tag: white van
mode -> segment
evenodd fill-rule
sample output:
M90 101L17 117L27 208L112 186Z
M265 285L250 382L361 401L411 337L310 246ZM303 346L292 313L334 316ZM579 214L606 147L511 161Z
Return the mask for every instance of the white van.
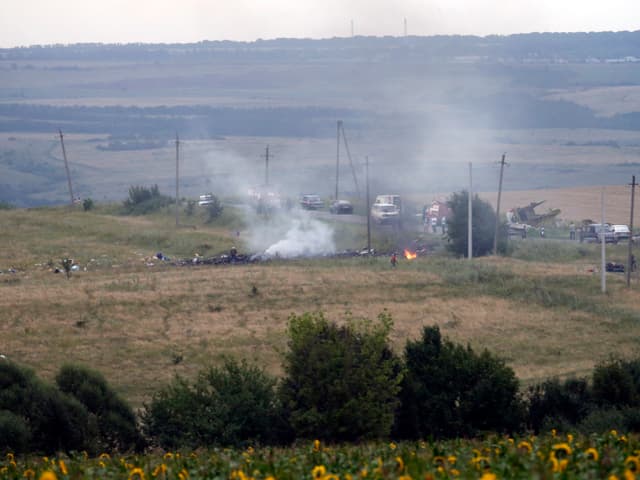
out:
M612 225L611 229L613 230L614 236L617 240L629 240L631 236L630 228L626 225Z
M386 223L393 223L399 220L400 214L400 209L396 205L388 203L374 203L371 209L371 216L374 222L381 224Z

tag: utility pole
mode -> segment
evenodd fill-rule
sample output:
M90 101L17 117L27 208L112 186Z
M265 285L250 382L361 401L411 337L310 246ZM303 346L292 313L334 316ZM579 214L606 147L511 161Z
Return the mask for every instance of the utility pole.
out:
M265 185L268 186L269 184L269 161L270 155L269 151L269 147L267 144L266 149L266 151L264 156L265 160Z
M630 219L630 237L628 241L628 254L626 274L626 281L627 287L630 287L631 276L632 262L633 225L634 217L634 198L636 182L636 178L634 174L632 177L631 190L631 196Z
M371 226L370 201L369 176L369 162L368 157L365 157L366 177L366 204L365 206L367 214L367 254L371 254Z
M175 212L176 220L176 227L180 226L179 225L179 146L180 142L177 132L176 135L175 145L176 149L176 208Z
M473 241L472 230L472 198L473 194L472 183L472 162L469 162L469 181L468 204L468 259L471 260L473 256L473 252L472 245Z
M335 196L335 200L338 201L339 189L339 178L340 156L340 136L342 125L342 121L338 119L337 123L336 150L336 177Z
M601 200L601 218L600 232L601 250L601 289L602 293L606 293L606 255L605 216L605 189L606 188L602 187Z
M495 230L493 250L493 254L497 256L498 237L499 233L500 219L500 208L501 196L503 177L503 172L505 164L505 160L506 154L502 155L500 170L499 185L497 201Z
M74 197L72 188L72 184L67 159L65 147L63 139L63 134L60 128L59 133L61 144L64 161L65 169L68 182L68 187L70 198L70 202L73 207L74 204Z

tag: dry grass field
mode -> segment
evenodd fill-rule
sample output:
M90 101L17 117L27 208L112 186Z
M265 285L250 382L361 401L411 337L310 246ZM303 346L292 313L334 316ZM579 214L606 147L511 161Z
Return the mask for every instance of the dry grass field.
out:
M424 325L438 324L447 337L478 349L487 348L503 356L525 385L551 376L586 375L597 362L613 355L636 355L640 323L640 286L636 277L631 291L625 288L623 276L609 273L607 295L599 293L599 276L591 271L597 266L597 246L558 243L558 248L580 249L579 259L559 262L518 260L511 258L487 258L470 261L428 255L411 262L402 260L397 269L391 269L386 257L276 261L246 265L200 266L177 267L148 259L158 249L185 255L207 243L210 255L222 251L232 242L227 226L174 230L171 216L127 217L55 208L1 211L0 295L0 353L35 370L50 379L64 362L83 363L103 372L116 389L138 407L176 374L191 375L226 355L251 359L273 374L280 373L280 354L286 346L286 326L289 315L313 311L323 311L329 319L341 322L350 316L374 318L386 309L394 318L393 344L400 354L406 340L416 338ZM53 274L48 262L58 263L63 256L73 256L82 268L68 279L62 274ZM627 246L610 247L611 258L622 260ZM19 271L13 275L5 272L10 265ZM545 241L545 248L555 249L553 241Z

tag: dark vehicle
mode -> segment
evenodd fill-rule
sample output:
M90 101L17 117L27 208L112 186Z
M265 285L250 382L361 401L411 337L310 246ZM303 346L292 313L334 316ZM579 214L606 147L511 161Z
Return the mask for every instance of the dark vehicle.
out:
M321 198L317 195L313 194L306 194L301 197L300 204L303 209L312 210L324 208L324 203Z
M350 201L344 200L338 200L333 203L330 207L330 212L334 214L353 214L353 206Z
M604 226L601 224L591 224L583 227L580 237L580 242L594 242L601 243L603 236L605 243L616 243L619 241L610 225L606 224Z

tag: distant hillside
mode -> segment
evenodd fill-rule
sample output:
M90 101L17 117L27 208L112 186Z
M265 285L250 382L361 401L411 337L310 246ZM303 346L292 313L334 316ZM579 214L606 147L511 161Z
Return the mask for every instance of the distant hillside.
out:
M84 44L35 46L4 49L0 49L0 58L7 60L163 60L171 58L244 60L257 59L268 61L302 59L301 53L306 61L321 59L350 59L375 52L381 60L392 57L396 59L427 58L434 60L454 59L458 57L477 57L485 61L524 61L563 60L572 62L619 59L627 57L640 56L640 31L630 32L547 33L518 34L505 36L492 35L484 37L451 35L444 36L366 37L319 39L288 39L258 40L254 42L219 41L204 41L196 43L174 44Z

